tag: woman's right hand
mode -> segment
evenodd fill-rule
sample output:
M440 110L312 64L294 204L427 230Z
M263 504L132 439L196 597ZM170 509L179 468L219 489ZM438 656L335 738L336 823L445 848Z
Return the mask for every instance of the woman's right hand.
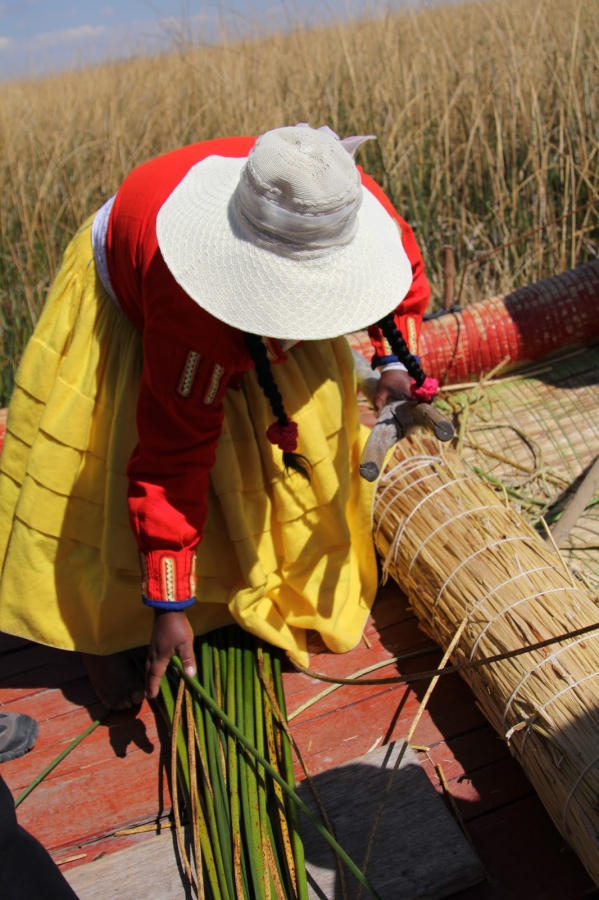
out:
M185 611L171 611L154 609L154 623L145 666L145 682L146 698L155 699L159 693L160 683L173 656L178 654L187 675L196 676L195 657L193 647L194 635Z
M409 399L411 395L410 391L412 379L410 375L406 371L393 369L389 369L382 372L378 384L374 400L374 406L378 415L386 404L395 400Z

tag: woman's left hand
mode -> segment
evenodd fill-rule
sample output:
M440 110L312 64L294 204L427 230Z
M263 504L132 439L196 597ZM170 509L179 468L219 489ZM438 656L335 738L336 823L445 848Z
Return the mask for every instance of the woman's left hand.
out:
M178 654L187 675L195 676L196 672L195 658L193 647L194 636L192 628L184 611L172 611L155 609L154 623L145 667L146 697L153 700L158 694L160 687L160 683L173 656Z
M380 413L384 406L394 400L399 400L410 398L410 390L412 379L408 372L400 369L390 369L382 372L377 388L374 400L374 405L377 413Z

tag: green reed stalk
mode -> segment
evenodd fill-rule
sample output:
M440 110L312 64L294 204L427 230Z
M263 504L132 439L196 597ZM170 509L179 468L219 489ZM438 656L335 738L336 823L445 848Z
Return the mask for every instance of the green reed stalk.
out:
M273 890L275 875L271 870L274 863L275 846L271 841L271 835L269 831L269 817L267 809L267 787L266 774L263 768L257 762L256 771L258 790L258 801L259 823L265 878L269 879L271 886L270 894ZM265 739L263 705L263 690L258 671L255 652L252 652L252 671L253 675L252 692L252 698L254 706L255 744L259 753L265 756Z
M238 726L233 723L196 678L187 675L179 658L174 656L171 663L177 671L210 708L234 734L240 744L256 759L260 762L267 772L282 788L331 847L340 857L358 881L375 900L382 900L378 894L357 866L323 825L319 822L306 805L286 781L257 750Z
M228 775L233 851L234 879L238 898L249 896L249 892L245 889L245 881L242 870L242 846L240 814L239 776L236 739L230 730L227 735L228 747ZM236 648L231 641L228 646L227 657L227 713L233 722L237 723L236 706Z
M193 696L193 708L201 767L203 779L206 789L203 793L203 801L210 839L218 881L224 900L234 900L235 894L230 891L223 854L223 846L220 841L215 806L214 793L210 779L207 764L207 758L206 741L202 711L200 703L196 695Z
M262 898L261 883L258 874L255 859L260 850L260 845L255 839L251 810L250 783L250 760L244 750L243 745L237 742L238 765L241 805L243 836L243 846L247 855L248 878L251 882L253 890L252 897ZM239 726L243 731L244 737L248 731L248 722L246 718L245 687L245 659L244 648L241 644L238 649L236 678L237 692L237 715Z
M303 845L299 839L300 853L294 857L293 846L289 830L285 807L285 797L279 784L273 781L274 805L280 846L286 865L284 875L289 891L295 894L298 877L303 880L304 863L303 854ZM275 735L273 712L269 697L263 691L262 696L268 756L272 765L278 767L277 747ZM270 686L274 691L274 686L272 682L272 669L271 654L258 648L258 656L262 655L264 676Z
M111 711L107 710L96 720L66 748L35 778L15 801L15 810L26 798L57 765L68 755L90 734L104 721Z
M308 892L306 880L298 876L303 873L305 869L305 862L303 842L301 837L297 807L292 803L288 803L288 809L293 853L298 873L297 882L298 900L308 900ZM276 696L282 716L286 718L286 709L280 659L276 654L272 660L272 674ZM287 735L281 729L281 735L283 754L283 772L287 782L292 790L295 786L295 780L291 748Z
M284 887L284 882L283 861L278 852L278 843L277 838L274 832L273 825L277 821L277 817L271 818L270 815L267 819L267 828L269 841L266 845L268 854L268 869L270 880L271 894L274 892L276 900L296 900L297 895L293 887Z
M216 827L213 833L213 846L219 848L216 854L221 853L224 879L221 883L221 891L227 900L235 897L232 869L231 826L229 812L228 794L225 786L220 749L220 740L216 722L210 711L204 704L203 713L207 754L207 764L214 805L214 823ZM214 694L214 679L212 675L212 655L210 647L206 640L202 638L200 653L200 664L204 683L212 688Z
M203 818L199 823L200 843L204 857L204 864L203 868L206 873L215 900L227 900L220 891L218 873L209 835ZM186 806L191 817L190 770L187 745L181 728L178 728L176 738L177 742L178 772L171 772L171 779L178 778L185 797ZM160 690L167 717L172 726L174 717L175 701L167 674L162 680ZM200 868L198 864L198 872Z

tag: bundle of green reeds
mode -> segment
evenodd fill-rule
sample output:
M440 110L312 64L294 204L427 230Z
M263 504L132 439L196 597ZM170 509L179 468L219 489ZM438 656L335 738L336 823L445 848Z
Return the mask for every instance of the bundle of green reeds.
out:
M296 898L302 900L308 896L302 845L297 825L297 811L277 781L240 741L202 694L174 666L162 682L161 693L172 731L172 800L182 861L188 877L199 897L211 896L216 900L234 900L238 898ZM285 715L280 660L276 652L235 626L210 633L197 641L198 683L227 718L283 778L292 790L294 783L291 749L282 723ZM189 824L195 873L186 847L179 806L179 789Z
M176 656L161 686L161 696L171 732L171 785L174 816L182 862L188 878L199 898L209 897L213 900L308 900L306 869L298 821L300 809L375 900L378 896L353 862L348 858L325 825L318 821L295 792L290 730L287 726L279 651L234 625L198 638L196 645L198 679L186 676ZM179 799L186 813L193 852L188 853L182 824Z

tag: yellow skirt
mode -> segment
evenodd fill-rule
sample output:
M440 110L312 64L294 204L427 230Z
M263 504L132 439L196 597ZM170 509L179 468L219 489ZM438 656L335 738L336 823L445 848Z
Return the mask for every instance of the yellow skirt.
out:
M0 630L60 648L107 654L148 643L154 614L142 604L137 549L128 523L126 465L137 440L135 420L136 401L143 360L140 334L106 294L97 275L91 250L91 218L72 240L19 369L9 410L4 450L0 462ZM306 630L315 629L333 652L347 651L358 643L375 594L377 575L370 520L372 486L359 477L359 458L364 436L359 423L352 358L346 339L307 342L291 351L287 362L273 368L288 413L299 423L300 450L312 463L312 482L282 473L281 454L264 436L273 415L252 371L245 375L241 390L226 392L224 427L211 477L207 526L197 555L197 603L186 612L197 635L235 621L248 630L283 649L299 662L306 663Z

